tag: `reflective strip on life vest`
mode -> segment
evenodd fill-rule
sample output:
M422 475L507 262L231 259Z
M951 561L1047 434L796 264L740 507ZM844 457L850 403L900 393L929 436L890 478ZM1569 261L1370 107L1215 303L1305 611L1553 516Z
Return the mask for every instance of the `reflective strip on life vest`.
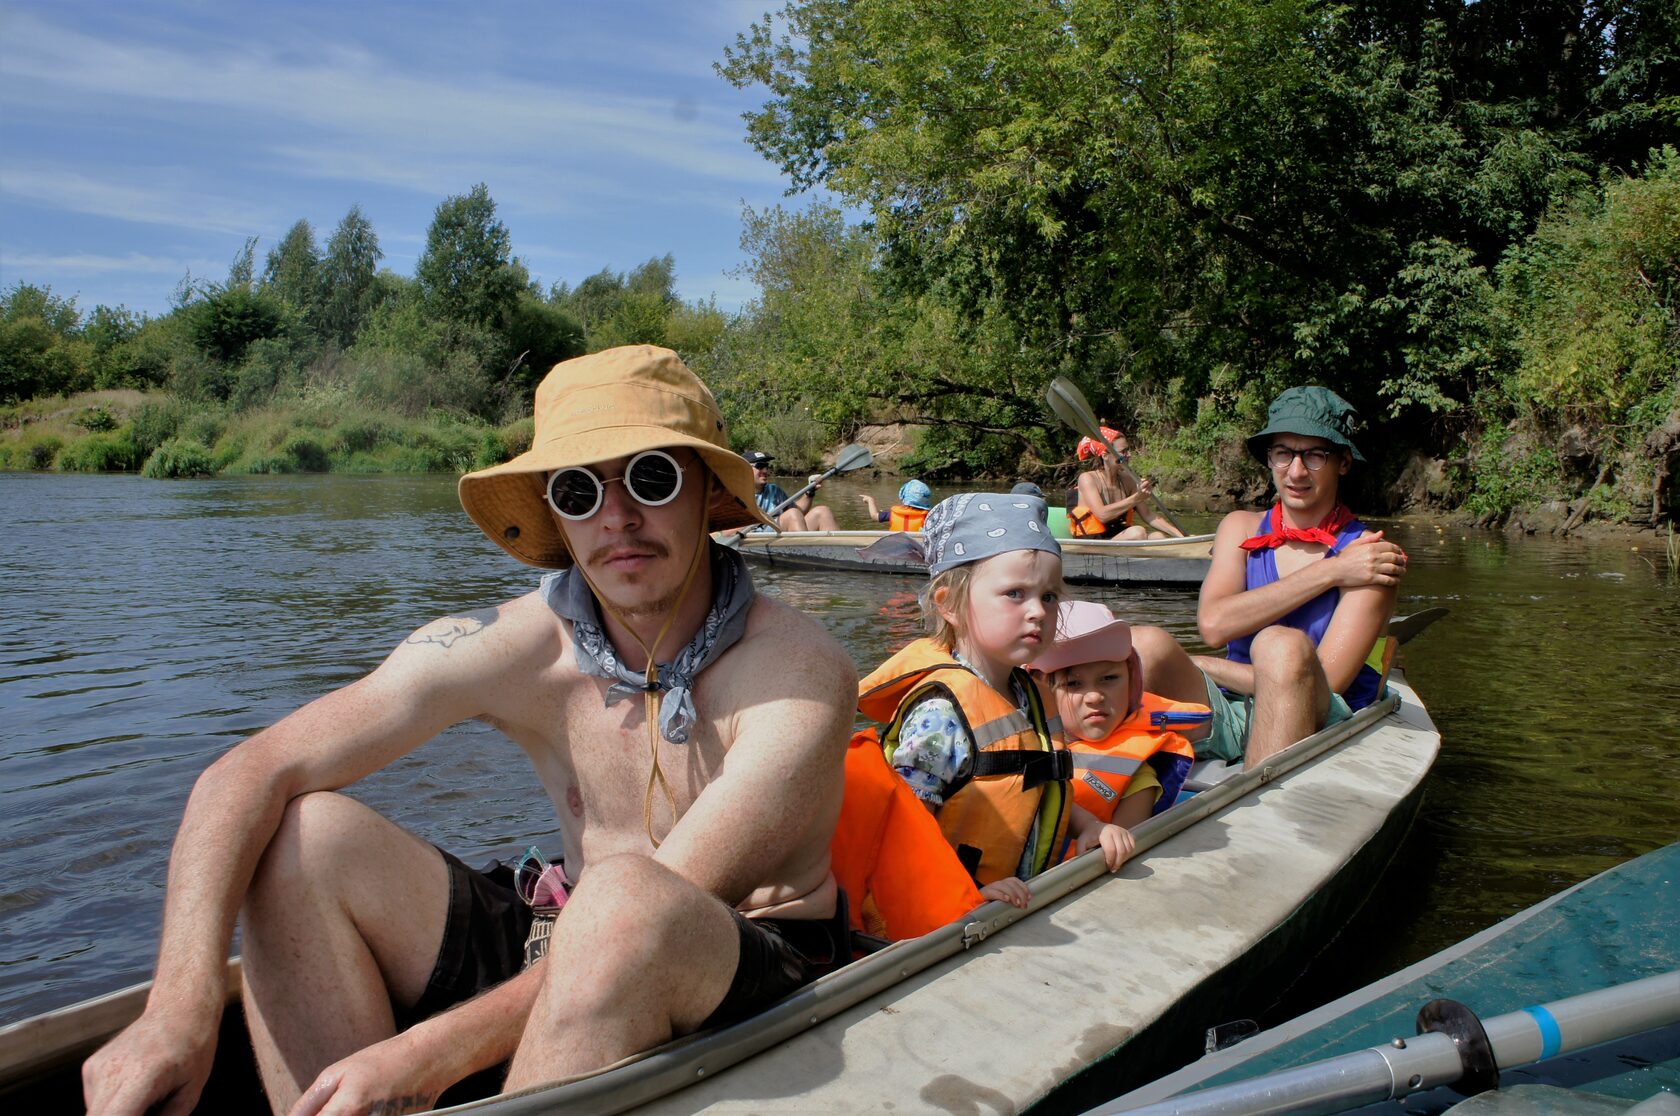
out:
M1146 760L1130 756L1104 755L1074 751L1073 756L1073 765L1076 771L1081 769L1128 776L1133 776Z

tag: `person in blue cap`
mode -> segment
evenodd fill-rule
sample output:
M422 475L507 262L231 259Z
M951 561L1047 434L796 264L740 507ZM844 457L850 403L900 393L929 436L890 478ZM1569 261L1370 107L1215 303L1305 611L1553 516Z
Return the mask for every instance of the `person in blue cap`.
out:
M911 479L902 484L898 491L896 504L888 510L880 509L874 498L867 494L860 495L860 499L864 502L870 521L888 524L888 530L912 532L920 531L933 502L931 488L919 479Z
M809 476L812 487L789 504L787 492L770 479L770 464L774 459L770 454L757 450L749 450L741 455L753 470L756 506L767 516L774 512L776 525L783 531L832 531L838 528L833 511L828 507L814 504L814 493L821 483L820 473ZM769 530L765 525L756 525L746 530Z
M1197 613L1200 636L1210 647L1225 647L1226 657L1191 656L1163 629L1135 629L1133 638L1152 689L1173 700L1208 704L1215 713L1213 733L1196 751L1199 756L1254 763L1377 700L1387 664L1374 651L1384 634L1408 560L1402 549L1356 519L1339 497L1342 480L1363 457L1350 439L1355 409L1328 387L1289 388L1271 403L1266 427L1246 441L1250 453L1269 469L1278 499L1270 510L1230 512L1218 526L1210 569L1203 583Z

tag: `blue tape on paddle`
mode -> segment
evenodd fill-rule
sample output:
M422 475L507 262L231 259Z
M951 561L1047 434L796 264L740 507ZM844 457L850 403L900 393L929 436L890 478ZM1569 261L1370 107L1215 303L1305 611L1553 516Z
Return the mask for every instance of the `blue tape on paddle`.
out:
M1540 1033L1542 1044L1540 1060L1545 1060L1554 1057L1560 1051L1562 1039L1560 1027L1554 1016L1544 1006L1536 1005L1521 1009L1534 1020Z

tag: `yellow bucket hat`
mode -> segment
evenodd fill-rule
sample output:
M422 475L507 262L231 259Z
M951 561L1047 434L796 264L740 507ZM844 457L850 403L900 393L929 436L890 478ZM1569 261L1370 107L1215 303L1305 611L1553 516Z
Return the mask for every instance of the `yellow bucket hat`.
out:
M487 536L519 561L538 567L565 568L573 561L545 498L546 476L559 468L609 461L648 449L690 447L699 454L724 490L714 494L709 513L710 529L719 530L770 522L757 507L751 467L728 446L724 422L711 392L672 350L647 345L615 348L558 363L539 384L535 396L532 448L507 462L463 475L457 489L465 511Z

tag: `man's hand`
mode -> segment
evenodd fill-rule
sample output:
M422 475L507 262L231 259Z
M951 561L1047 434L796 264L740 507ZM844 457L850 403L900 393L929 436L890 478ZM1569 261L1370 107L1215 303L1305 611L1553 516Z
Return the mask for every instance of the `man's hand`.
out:
M429 1111L440 1093L451 1082L438 1083L426 1072L431 1060L419 1057L402 1034L366 1048L323 1069L290 1110L290 1116L368 1116Z
M184 1116L192 1111L209 1076L216 1047L216 1023L200 1026L163 1020L145 1014L87 1059L82 1068L84 1101L90 1114L140 1114L155 1110L162 1116Z
M1366 586L1394 587L1398 585L1407 568L1407 556L1399 546L1385 539L1381 531L1366 533L1346 546L1340 554L1329 560L1333 565L1335 584L1343 588L1356 588Z
M1082 853L1100 845L1103 851L1105 865L1110 872L1117 871L1135 849L1135 837L1124 827L1112 824L1104 824L1097 831L1081 833L1076 842L1076 853Z
M1026 908L1031 900L1030 892L1026 884L1017 877L1009 877L980 888L980 894L989 900L1002 901L1018 908Z

